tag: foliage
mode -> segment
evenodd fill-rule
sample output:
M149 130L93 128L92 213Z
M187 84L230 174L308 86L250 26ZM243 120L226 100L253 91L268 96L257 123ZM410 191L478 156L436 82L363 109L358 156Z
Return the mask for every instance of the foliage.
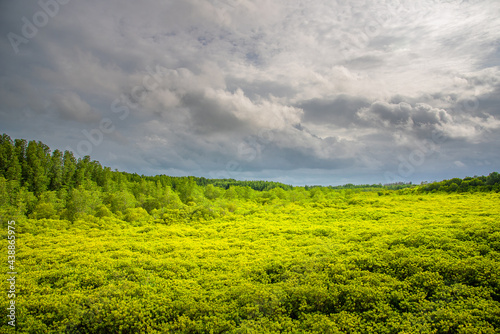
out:
M486 177L443 181L436 190L425 185L394 190L384 187L265 187L265 183L236 183L164 176L149 177L111 171L88 158L76 159L69 152L53 154L44 146L20 140L13 142L4 135L0 147L0 221L3 227L2 237L6 241L7 221L16 219L16 300L17 330L21 333L420 333L499 333L500 327L500 195L496 190L496 173ZM15 160L24 165L32 163L23 157L28 151L44 170L15 166ZM8 298L1 298L0 309L7 310ZM7 243L2 241L0 251L7 254ZM468 182L468 191L461 191L463 182ZM9 332L5 321L0 331Z
M417 190L420 192L445 192L449 193L454 192L486 192L491 191L500 192L500 175L498 172L494 172L486 176L481 176L467 177L463 179L455 178L439 182L435 182L428 184L424 184Z

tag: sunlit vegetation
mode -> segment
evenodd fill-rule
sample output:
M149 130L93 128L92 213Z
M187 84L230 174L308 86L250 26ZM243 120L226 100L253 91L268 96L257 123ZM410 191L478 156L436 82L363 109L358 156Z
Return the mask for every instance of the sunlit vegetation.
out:
M419 192L446 192L450 193L455 192L468 192L489 191L493 191L500 192L500 173L494 172L487 176L481 176L467 177L463 179L458 178L454 178L449 180L445 180L440 182L435 182L428 184L423 185L419 188Z
M18 333L432 333L498 333L500 329L500 216L497 174L443 183L436 190L424 185L395 190L380 186L330 188L324 187L297 187L258 181L213 180L162 176L149 177L113 171L88 158L75 159L70 152L52 152L41 143L12 140L4 135L1 142L0 161L0 217L2 224L2 254L7 254L6 221L15 219L19 234L16 245ZM0 298L0 308L7 309L8 298ZM3 320L1 329L6 333L9 327ZM459 186L468 181L467 190Z

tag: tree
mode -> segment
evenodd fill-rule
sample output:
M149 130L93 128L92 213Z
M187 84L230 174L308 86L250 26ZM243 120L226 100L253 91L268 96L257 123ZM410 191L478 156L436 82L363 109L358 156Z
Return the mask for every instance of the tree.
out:
M92 178L90 178L92 171L92 167L91 163L90 156L86 156L78 160L76 165L75 180L75 185L78 186L84 184L86 180L90 180Z
M76 159L71 151L66 151L64 152L63 161L62 182L63 185L71 189L74 185L74 176L76 169Z
M499 183L500 183L500 174L497 172L493 172L488 175L486 183L488 185L493 185Z
M103 168L101 164L97 161L92 161L92 180L99 186L105 188L107 188L107 184L110 179L109 177L110 175L110 169L109 167Z
M36 205L33 211L29 216L30 218L35 219L59 219L58 211L57 211L52 203L48 203L42 202Z
M11 159L8 164L8 168L5 174L6 178L10 180L15 180L19 182L23 181L22 180L22 171L21 164L20 164L16 155L13 155Z
M53 153L51 159L51 165L49 173L50 184L49 185L50 190L57 190L61 188L63 184L63 157L62 152L56 149Z
M228 190L227 189L224 195L224 198L230 200L234 200L238 198L238 194L234 186L230 186Z
M279 198L283 200L287 199L288 197L288 192L284 190L280 187L276 187L269 191L274 194Z
M323 192L320 187L315 187L310 191L310 195L311 199L315 202L321 202L325 200L325 196ZM351 198L353 191L350 189L348 189L344 191L346 201L347 200L349 200Z
M98 191L85 190L81 185L80 187L72 189L69 194L66 207L66 217L71 220L77 219L81 214L87 214L92 215L101 204L102 204L101 195Z
M236 189L239 198L247 200L252 199L252 198L254 194L254 190L249 186L248 186L240 187L240 186L236 188Z
M137 201L135 197L131 193L126 190L123 190L111 193L108 193L105 199L105 203L110 205L111 211L115 213L120 212L125 212L127 208L132 208L136 207Z
M22 170L21 165L18 158L14 144L10 137L5 134L0 137L0 176L4 176L8 180L16 180L20 182L22 181Z
M192 176L187 178L183 178L181 182L178 185L176 189L179 193L179 197L184 204L191 202L195 202L200 200L203 196L200 191L198 187L194 178Z
M221 196L222 191L223 190L218 187L216 187L212 184L208 184L205 188L204 195L207 199L212 200L213 200Z
M17 156L18 161L21 166L21 184L22 186L26 182L28 169L27 167L26 154L27 145L27 141L23 139L15 139L14 144L15 155Z
M292 202L304 202L308 195L307 190L306 192L305 188L297 188L289 192L289 197Z
M0 176L0 207L5 207L9 205L10 203L10 196L7 187L7 183L8 181L2 176Z
M50 157L49 153L50 151L46 145L40 142L30 141L27 148L26 153L27 168L26 175L26 184L28 185L28 189L38 195L47 189L49 182L48 173Z
M12 156L13 152L13 144L11 139L8 135L4 134L0 137L0 177L5 175L7 171L8 167L8 163L10 160Z
M11 197L11 202L13 206L17 209L17 214L28 215L32 213L37 203L37 199L35 195L26 187L28 186L23 186L15 190L11 187L9 194Z

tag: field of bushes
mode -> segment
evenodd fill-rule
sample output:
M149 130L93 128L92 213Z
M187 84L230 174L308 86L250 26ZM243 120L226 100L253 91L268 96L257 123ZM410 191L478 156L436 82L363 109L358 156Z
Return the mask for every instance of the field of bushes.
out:
M192 177L148 176L112 171L87 157L76 159L71 152L52 151L42 143L14 140L5 135L0 138L0 221L2 229L1 253L4 257L2 275L4 298L0 298L0 332L37 333L387 333L500 333L500 174L449 180L416 186L410 184L386 186L298 187L262 181L213 180ZM15 329L9 322L11 301L15 301ZM16 272L14 286L10 280L12 269Z
M18 294L18 331L25 333L279 333L498 333L500 321L500 210L498 206L500 195L496 193L415 195L390 192L382 196L375 192L357 192L335 191L324 201L302 203L276 198L267 203L251 200L232 200L229 210L226 203L214 203L213 216L192 214L193 208L173 209L156 217L141 208L128 209L124 217L87 215L74 220L20 218L16 223L19 232L17 248ZM2 253L6 253L6 244L2 242ZM7 309L5 297L0 307Z

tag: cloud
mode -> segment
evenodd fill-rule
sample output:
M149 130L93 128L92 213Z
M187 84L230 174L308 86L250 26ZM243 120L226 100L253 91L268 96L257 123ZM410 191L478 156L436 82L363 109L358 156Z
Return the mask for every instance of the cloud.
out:
M348 127L357 120L357 113L360 109L368 107L370 105L370 101L364 97L360 96L353 96L342 94L332 99L318 99L320 98L302 101L299 105L304 111L303 121L318 124L322 124L326 123L333 124L339 127Z
M357 114L359 118L363 120L376 122L385 126L416 127L423 125L443 125L452 121L452 118L445 109L434 108L426 103L418 103L413 106L405 102L395 104L382 101L376 101L370 105L370 107L361 108Z
M348 179L380 181L386 171L397 172L400 157L406 157L440 133L445 138L415 171L415 177L433 175L432 170L453 170L478 174L473 168L497 168L500 161L493 151L499 141L500 103L500 76L498 38L500 3L494 0L468 1L328 1L300 2L251 0L116 1L92 1L69 2L15 53L7 37L0 41L0 56L3 60L0 70L0 130L14 137L30 135L34 139L47 139L56 146L76 145L86 138L81 131L93 129L103 117L111 119L116 128L92 153L104 162L130 171L205 175L220 171L243 177L286 177L295 182L333 183ZM23 17L30 19L42 8L36 3L13 2L3 5L0 14L0 34L5 37L10 32L22 35ZM117 113L113 106L129 111L125 114ZM29 119L38 125L32 128L25 121ZM471 161L471 150L478 152ZM464 164L459 170L456 161Z
M2 101L2 111L11 110L17 110L27 108L31 108L37 110L41 109L44 102L44 98L36 88L31 85L29 81L25 78L14 75L10 76L11 77L5 76L1 77L0 84L0 101Z
M52 101L55 111L60 115L62 119L67 120L72 120L80 122L89 123L96 122L100 119L100 115L93 108L80 98L76 93L70 92L65 93L57 94L53 96Z

